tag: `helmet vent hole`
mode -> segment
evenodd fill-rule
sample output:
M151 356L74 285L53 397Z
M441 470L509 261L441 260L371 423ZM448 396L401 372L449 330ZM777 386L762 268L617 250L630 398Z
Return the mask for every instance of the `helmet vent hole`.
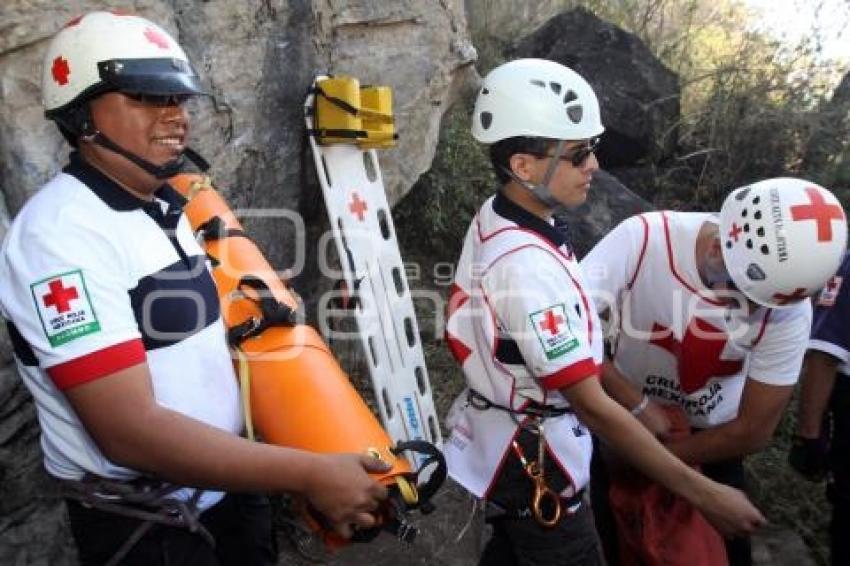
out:
M483 95L487 95L489 94L489 90L486 88L482 88L481 93Z
M762 281L766 279L766 276L763 270L756 264L752 263L747 267L746 274L749 279L755 281Z
M749 223L745 223L743 227L744 231L745 232L749 233L750 231L750 227Z
M735 195L735 200L740 201L744 200L747 196L749 194L750 190L749 188L744 188L746 189L743 189Z
M482 127L486 130L489 129L492 124L493 115L489 112L482 112L480 115L480 119Z
M751 239L747 239L746 242L746 246L748 249L752 249L753 247L753 242Z
M762 244L760 248L761 253L765 255L769 255L769 248L766 244Z
M746 218L748 214L748 210L746 208L741 211L741 216L745 218Z
M727 240L725 245L727 249L731 249L733 244L732 243L730 240Z
M535 79L533 79L529 81L532 85L540 87L545 89L546 85L544 81Z
M752 201L753 206L754 205L758 205L760 202L760 196L756 196Z
M765 231L764 227L759 227L756 232L759 237L764 237L765 233Z
M568 117L572 122L577 124L581 122L583 114L583 107L580 105L575 105L567 108L566 112Z
M556 95L560 95L562 88L561 84L553 82L550 82L549 85L552 90Z
M578 99L578 95L572 90L568 90L565 94L564 99L564 104L567 104L574 101Z
M761 211L756 211L753 216L755 220L759 220L762 218L762 214Z

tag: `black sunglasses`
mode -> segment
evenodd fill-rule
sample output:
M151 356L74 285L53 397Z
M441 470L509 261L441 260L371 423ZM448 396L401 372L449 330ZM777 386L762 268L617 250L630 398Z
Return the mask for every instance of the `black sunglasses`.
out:
M590 139L587 143L574 149L571 151L560 156L559 159L570 162L575 167L579 167L583 165L588 157L597 150L600 144L600 137L595 137ZM549 154L538 155L539 158L552 158L556 156Z
M145 105L153 107L162 108L172 106L183 106L194 96L190 94L183 94L161 95L123 92L124 95Z

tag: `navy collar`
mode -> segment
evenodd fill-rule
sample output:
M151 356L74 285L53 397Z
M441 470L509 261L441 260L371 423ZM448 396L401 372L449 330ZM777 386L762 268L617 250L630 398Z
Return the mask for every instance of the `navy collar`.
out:
M532 231L538 234L547 240L554 246L558 248L567 243L567 236L552 225L513 202L500 191L497 193L493 203L493 210L502 217L515 223L519 226Z
M130 211L149 208L152 202L139 198L129 192L89 163L76 150L69 155L69 164L63 168L63 172L74 177L86 186L111 208L117 211ZM187 200L168 184L164 183L153 195L166 202L169 209L182 210Z

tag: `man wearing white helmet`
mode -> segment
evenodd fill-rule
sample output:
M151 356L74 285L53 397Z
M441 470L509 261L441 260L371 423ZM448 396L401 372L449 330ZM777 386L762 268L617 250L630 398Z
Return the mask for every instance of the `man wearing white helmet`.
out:
M446 336L450 349L463 368L468 387L456 400L448 417L451 433L444 449L451 476L475 496L488 501L494 533L481 558L480 564L600 564L594 528L583 496L589 477L591 442L587 427L607 440L637 466L698 506L726 533L749 532L764 520L739 491L711 482L674 458L601 389L598 377L603 358L600 324L581 272L564 237L552 224L552 211L558 206L574 207L584 203L597 162L593 152L602 129L598 102L589 84L572 70L548 60L522 59L499 66L485 77L474 108L472 132L476 139L490 145L491 161L503 185L480 209L467 232L450 300Z
M742 459L767 445L788 401L798 377L811 321L811 307L807 297L821 288L838 267L846 244L847 232L844 211L834 196L822 187L800 179L776 177L734 190L725 200L718 217L707 213L653 212L626 219L597 244L580 263L593 291L598 312L607 314L613 337L613 359L604 365L603 380L606 391L665 441L668 448L687 463L700 464L705 475L733 486L743 487ZM685 439L670 440L663 405L681 408L696 432ZM726 541L729 564L751 564L748 538Z
M387 470L378 460L354 455L320 455L241 439L242 414L215 286L205 264L205 257L182 211L183 199L163 180L181 169L190 125L185 101L203 90L183 50L166 31L146 19L122 13L94 12L70 21L52 40L45 59L43 90L46 113L75 148L68 165L26 203L8 230L0 256L0 310L8 323L20 374L36 401L46 468L68 488L71 526L82 564L275 564L268 502L262 497L237 492L288 491L302 494L341 536L350 536L353 528L374 526L372 512L387 493L367 472Z

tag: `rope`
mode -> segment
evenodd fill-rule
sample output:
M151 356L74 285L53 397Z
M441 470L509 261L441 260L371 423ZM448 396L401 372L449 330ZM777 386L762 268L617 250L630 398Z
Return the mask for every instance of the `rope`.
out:
M245 426L247 438L253 441L256 440L254 431L250 395L251 372L247 357L242 349L234 346L233 350L238 358L240 390L241 392Z

